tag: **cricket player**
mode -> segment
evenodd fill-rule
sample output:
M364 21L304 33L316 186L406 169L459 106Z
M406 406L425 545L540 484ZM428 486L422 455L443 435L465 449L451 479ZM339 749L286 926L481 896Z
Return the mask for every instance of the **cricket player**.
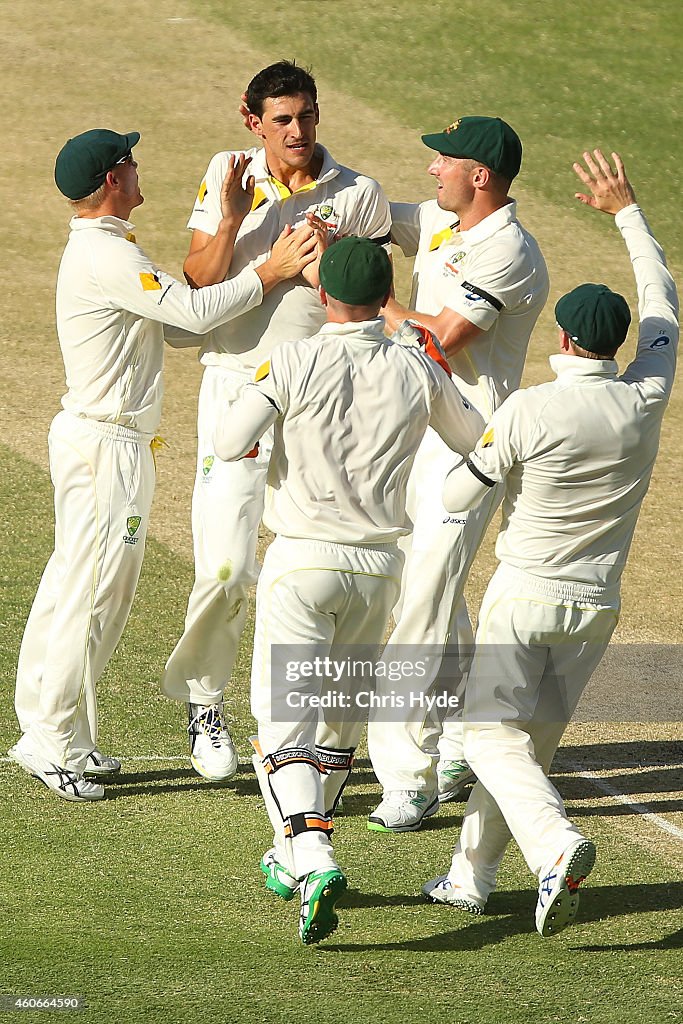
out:
M415 259L410 312L391 299L383 312L391 329L406 316L417 320L439 337L461 393L488 419L509 393L519 386L530 335L548 296L549 282L545 262L536 241L517 220L516 203L508 193L521 167L522 145L515 131L498 117L464 116L439 133L422 136L424 144L436 154L428 169L436 183L436 200L418 204L392 204L392 240ZM418 698L435 688L456 690L461 679L444 680L444 674L458 659L442 659L440 652L458 655L466 668L466 652L471 652L473 637L463 593L467 573L503 491L494 488L478 508L452 516L440 500L445 476L454 463L451 451L429 429L417 455L408 494L408 510L415 527L408 542L400 605L394 610L396 624L385 653L386 659L425 644L432 653L429 670L418 693L414 677L405 681L406 700L415 709L401 721L388 721L380 712L369 720L368 741L372 765L384 791L382 802L369 816L368 828L380 831L413 831L444 801L455 798L472 774L463 757L460 719L448 722L441 744L441 759L437 778L442 712L425 712Z
M370 240L351 236L331 245L320 258L320 295L328 320L314 337L279 345L235 404L223 403L214 433L215 453L222 459L239 460L274 423L275 437L268 475L264 521L277 535L267 552L257 588L257 611L252 673L252 711L257 720L260 751L256 769L275 833L275 846L261 861L268 887L288 900L301 890L300 934L304 943L317 942L336 928L335 903L347 885L330 843L333 810L349 774L364 717L351 707L357 682L352 673L337 682L340 703L321 712L304 697L319 696L324 680L319 676L312 690L283 676L278 651L289 657L354 653L360 645L380 647L391 609L398 595L403 558L396 541L410 529L404 502L412 460L428 423L461 455L483 420L462 397L445 372L415 343L409 347L386 338L379 310L391 287L392 271L388 255Z
M199 355L205 368L199 399L197 468L192 515L196 579L189 600L183 635L169 658L162 681L163 693L188 705L191 759L196 772L212 780L228 779L237 771L238 758L223 716L223 694L231 676L247 611L247 593L257 576L256 552L272 433L262 436L258 453L252 458L228 464L215 457L213 434L218 413L226 401L235 401L277 342L306 338L316 333L325 317L317 295L317 272L313 267L307 277L291 279L274 288L261 306L210 333ZM193 233L184 272L196 284L210 284L264 262L275 240L286 225L304 225L313 214L326 225L328 240L350 233L371 238L375 244L390 247L390 219L388 203L377 182L337 163L315 139L319 115L315 81L305 70L286 60L263 69L249 84L246 95L249 128L262 141L262 148L250 148L241 159L250 161L244 176L256 182L251 208L236 234L226 231L220 205L220 186L229 164L241 156L227 152L215 154L202 181L188 226Z
M274 246L272 258L258 268L247 268L228 282L195 291L158 268L137 244L128 217L143 202L133 150L140 133L120 134L107 129L93 129L68 140L56 158L55 179L59 189L69 200L74 214L58 275L56 301L57 328L68 388L48 434L50 466L55 493L55 549L44 572L25 629L17 668L16 709L23 736L9 752L14 760L61 797L73 803L103 799L104 787L87 776L112 775L122 767L116 758L104 756L97 747L96 684L118 642L127 621L142 563L155 479L153 448L161 412L164 329L173 344L197 344L196 333L203 333L256 306L276 283L295 275L314 258L318 237L307 227L297 234L287 234ZM225 181L226 205L243 190L229 174Z
M427 883L423 891L433 899L476 914L483 912L510 835L516 840L529 867L539 880L536 926L542 936L554 935L575 919L579 901L578 886L594 867L595 847L566 816L562 800L547 776L556 748L584 688L604 652L619 617L620 581L657 453L662 420L673 385L679 329L677 293L661 249L636 201L619 155L612 153L613 165L596 149L573 167L587 190L576 197L591 208L614 216L632 262L638 293L640 323L636 356L621 376L614 358L627 333L631 313L624 298L603 285L582 284L556 304L560 351L549 359L557 380L513 394L494 415L468 461L450 474L444 488L444 505L454 511L472 507L498 482L505 481L503 519L495 550L500 563L483 599L465 701L464 730L465 755L479 779L471 793L449 873Z

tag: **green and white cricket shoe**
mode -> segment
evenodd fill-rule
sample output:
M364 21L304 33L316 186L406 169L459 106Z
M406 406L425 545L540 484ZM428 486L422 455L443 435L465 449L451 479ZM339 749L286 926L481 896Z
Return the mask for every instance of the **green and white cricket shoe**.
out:
M467 896L461 888L450 881L447 875L435 877L422 886L422 893L431 901L449 905L474 915L480 915L484 913L485 901L475 897Z
M440 804L460 798L465 788L477 778L466 762L450 760L439 761L437 768L438 798Z
M390 832L405 832L418 830L421 826L424 819L436 813L439 808L439 801L437 796L413 790L406 791L391 791L386 793L381 802L368 818L367 827L371 831Z
M339 868L329 870L309 873L302 881L300 886L301 900L299 927L300 938L305 945L314 944L326 938L334 932L338 925L338 917L334 909L337 902L347 889L347 879Z
M291 901L299 889L299 882L282 864L277 858L275 848L271 848L263 856L260 863L260 868L265 877L265 884L267 889L286 901Z
M555 862L547 866L541 872L535 916L536 928L544 938L557 934L575 920L579 904L579 886L591 872L595 864L596 854L596 847L590 840L580 839L570 845Z

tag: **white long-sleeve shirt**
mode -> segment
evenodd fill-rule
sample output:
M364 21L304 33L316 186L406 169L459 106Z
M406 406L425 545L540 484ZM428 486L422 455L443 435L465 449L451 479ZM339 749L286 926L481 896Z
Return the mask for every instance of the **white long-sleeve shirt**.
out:
M58 273L56 297L57 330L65 368L68 391L61 401L64 408L78 416L118 424L151 435L157 430L161 413L164 324L200 335L261 303L263 286L254 269L246 269L234 279L195 291L158 268L135 242L131 223L112 216L96 218L74 217Z
M446 373L417 347L398 344L385 337L383 317L364 322L326 323L314 338L277 345L268 364L257 371L255 383L248 385L238 401L224 408L213 435L216 454L227 461L240 458L273 422L275 426L274 445L269 467L264 522L274 532L290 537L365 545L393 543L412 528L405 509L407 481L417 449L429 423L461 456L469 451L484 424L480 415L465 401Z
M506 480L502 524L495 551L501 561L538 576L590 585L608 591L618 588L658 449L661 424L674 380L679 329L677 292L661 251L639 206L633 205L618 212L615 221L627 245L637 284L640 323L636 357L620 377L615 360L594 360L558 352L549 359L557 380L516 392L495 413L467 463L451 471L444 486L444 503L454 513L473 506L493 483Z

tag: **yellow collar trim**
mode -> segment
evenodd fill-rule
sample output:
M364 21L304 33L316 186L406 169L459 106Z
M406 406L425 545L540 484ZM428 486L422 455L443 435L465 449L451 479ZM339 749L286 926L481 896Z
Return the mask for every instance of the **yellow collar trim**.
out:
M458 225L457 222L432 236L429 247L429 251L431 252L439 248L445 242L452 238Z

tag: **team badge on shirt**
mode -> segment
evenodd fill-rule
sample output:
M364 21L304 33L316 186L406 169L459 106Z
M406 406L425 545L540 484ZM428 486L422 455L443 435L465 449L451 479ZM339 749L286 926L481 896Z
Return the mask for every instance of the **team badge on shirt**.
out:
M256 383L264 379L269 375L270 371L270 361L265 361L257 370L255 374L254 381Z
M202 466L202 470L205 477L209 474L213 465L215 457L213 456L207 456L203 458Z
M483 435L481 439L481 449L492 447L494 440L494 432L493 428L488 428Z
M201 203L203 203L208 191L206 180L203 180L198 191L197 199Z

